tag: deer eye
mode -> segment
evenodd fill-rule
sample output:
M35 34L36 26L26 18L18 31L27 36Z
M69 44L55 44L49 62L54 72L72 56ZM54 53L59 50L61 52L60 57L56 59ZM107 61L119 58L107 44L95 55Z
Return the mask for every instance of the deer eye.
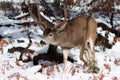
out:
M49 36L53 36L53 34L51 33L49 33Z

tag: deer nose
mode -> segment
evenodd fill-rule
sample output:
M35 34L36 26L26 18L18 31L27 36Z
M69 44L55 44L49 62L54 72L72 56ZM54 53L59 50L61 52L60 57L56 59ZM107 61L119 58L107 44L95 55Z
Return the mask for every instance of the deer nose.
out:
M42 39L40 42L41 45L46 45L46 44Z

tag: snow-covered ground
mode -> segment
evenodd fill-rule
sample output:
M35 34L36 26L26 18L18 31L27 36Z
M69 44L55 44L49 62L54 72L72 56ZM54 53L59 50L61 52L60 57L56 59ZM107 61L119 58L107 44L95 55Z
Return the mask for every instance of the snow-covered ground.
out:
M99 73L85 73L82 64L74 63L72 63L68 61L67 68L66 72L63 72L63 63L59 64L55 64L51 66L46 66L48 67L44 68L40 65L34 66L32 61L24 63L22 61L18 61L19 55L20 57L20 52L17 51L13 53L9 53L8 50L9 49L13 47L26 47L29 43L29 41L26 30L31 32L30 36L32 37L32 44L30 47L30 49L35 50L34 54L32 56L36 55L37 52L42 50L46 52L47 49L42 49L45 48L49 48L45 46L43 47L39 44L41 39L41 35L44 33L40 30L39 26L31 26L27 27L23 26L19 26L15 25L17 26L12 26L8 27L4 26L0 27L0 35L7 37L4 39L8 41L8 45L5 45L3 48L3 53L0 53L0 80L120 80L120 42L117 42L111 49L107 49L104 51L100 50L99 46L97 46L94 48L98 50L97 51L95 55L96 57L97 65L100 69ZM73 57L73 59L75 59L79 61L79 48L74 48L70 50L70 55L74 56ZM1 24L5 22L5 21L12 22L8 20L10 19L4 18L0 18L1 22L0 22ZM20 43L19 44L18 40L22 40L25 42ZM98 29L99 34L101 32L100 30L102 29ZM46 61L47 65L49 62ZM111 42L111 40L113 36L110 39Z

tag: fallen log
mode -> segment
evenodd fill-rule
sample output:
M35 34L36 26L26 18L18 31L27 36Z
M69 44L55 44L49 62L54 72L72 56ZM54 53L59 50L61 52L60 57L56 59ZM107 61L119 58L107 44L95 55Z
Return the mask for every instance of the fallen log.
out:
M109 49L112 48L113 44L110 44L108 38L105 37L98 33L97 32L97 37L95 42L95 46L102 46L102 49L104 52L107 47Z
M33 50L28 49L21 47L14 47L10 49L8 49L9 54L10 53L13 53L17 51L21 53L19 59L19 60L24 62L28 62L32 60L30 55L33 54L34 54L35 51ZM27 59L23 60L22 58L23 54L27 54L28 53Z
M102 29L110 32L115 34L116 37L120 37L120 32L118 31L114 28L109 28L106 24L102 23L98 23L97 26L102 28Z

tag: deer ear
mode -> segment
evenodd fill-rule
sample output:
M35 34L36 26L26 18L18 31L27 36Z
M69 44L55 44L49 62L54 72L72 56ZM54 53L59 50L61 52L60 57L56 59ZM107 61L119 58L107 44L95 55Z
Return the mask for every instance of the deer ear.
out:
M68 22L65 22L57 28L57 32L60 32L61 31L66 27L67 23Z

